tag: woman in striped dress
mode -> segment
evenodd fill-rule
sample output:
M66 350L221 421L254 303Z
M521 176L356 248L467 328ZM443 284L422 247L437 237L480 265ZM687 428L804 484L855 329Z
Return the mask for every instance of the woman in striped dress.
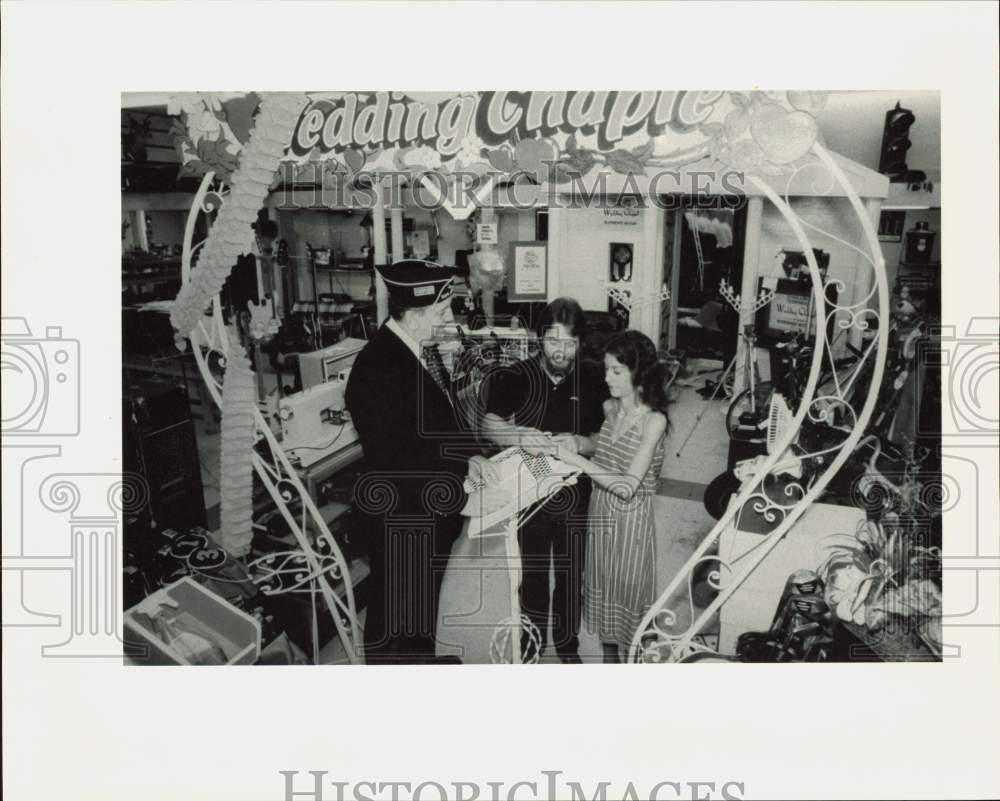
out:
M638 331L625 331L609 341L604 354L605 378L611 397L605 404L605 421L595 440L596 451L592 460L561 449L560 458L578 467L593 480L584 587L584 616L593 631L598 634L604 647L604 662L619 662L622 650L626 652L642 618L655 598L655 532L651 501L664 457L666 432L668 427L666 390L669 377L668 367L657 360L654 343Z

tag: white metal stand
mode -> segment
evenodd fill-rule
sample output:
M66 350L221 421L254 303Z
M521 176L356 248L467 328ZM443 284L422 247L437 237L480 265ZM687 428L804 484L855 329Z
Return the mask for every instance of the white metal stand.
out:
M495 663L522 664L524 659L521 650L521 638L526 632L533 646L531 662L537 662L544 645L545 632L540 632L527 617L522 614L519 601L519 593L522 575L521 564L521 554L518 541L518 530L532 519L550 499L562 489L575 483L575 477L554 483L545 498L507 519L503 525L510 597L510 615L495 626L490 647L491 660ZM510 656L509 663L506 657L508 650L508 639Z
M270 553L251 562L248 567L253 582L264 595L309 594L311 603L311 627L313 663L318 665L320 649L317 596L319 592L319 578L324 575L333 580L338 578L339 572L336 560L329 555L325 556L318 554L320 565L317 570L311 566L305 553L299 550Z

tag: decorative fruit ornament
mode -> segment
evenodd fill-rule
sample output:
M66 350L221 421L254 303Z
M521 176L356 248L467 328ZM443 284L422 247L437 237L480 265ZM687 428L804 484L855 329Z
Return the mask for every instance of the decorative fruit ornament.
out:
M755 106L752 112L750 127L753 139L760 147L767 159L776 165L789 164L804 156L812 146L817 134L817 127L814 118L804 111L789 112L780 105L773 103L762 103Z
M790 105L795 109L809 114L814 117L818 117L825 107L830 93L826 91L787 91L787 98Z

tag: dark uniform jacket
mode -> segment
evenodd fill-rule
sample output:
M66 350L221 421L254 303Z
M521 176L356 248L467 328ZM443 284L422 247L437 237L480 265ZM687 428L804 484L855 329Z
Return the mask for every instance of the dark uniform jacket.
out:
M368 583L365 637L367 662L421 662L433 657L438 592L450 549L461 530L460 511L466 499L462 487L472 449L467 433L463 435L453 404L409 348L392 330L383 325L355 360L344 397L364 452L363 467L354 492L354 521L369 541L371 572Z

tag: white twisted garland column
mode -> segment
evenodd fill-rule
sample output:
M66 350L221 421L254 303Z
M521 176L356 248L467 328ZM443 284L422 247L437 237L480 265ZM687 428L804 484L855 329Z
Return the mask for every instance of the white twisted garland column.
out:
M192 334L208 306L222 288L238 258L251 250L254 234L251 226L264 203L271 182L293 134L300 112L309 100L305 94L265 93L262 97L256 121L232 179L228 198L222 206L203 246L198 264L182 287L171 310L171 321L178 333L178 345L183 349L183 338ZM249 552L252 535L252 449L254 442L253 408L256 402L253 374L243 346L233 337L228 342L227 366L222 399L222 433L220 490L222 546L238 557Z
M228 531L225 535L230 547L240 550L249 539L246 498L252 497L252 473L253 469L295 538L334 623L350 663L358 663L362 658L355 644L360 643L361 635L349 568L328 527L256 404L253 388L247 389L247 371L251 368L241 345L231 338L224 325L218 295L209 296L196 287L179 294L180 305L173 316L175 320L195 320L189 334L197 367L213 400L223 409L224 448L222 481ZM233 219L240 224L230 228L247 234L252 241L252 229L237 218L249 219L249 214L236 215L224 210L233 202L246 210L259 208L242 180L233 182L233 192L210 192L214 174L210 172L202 180L187 220L182 261L183 280L193 282L195 273L205 276L200 268L214 261L203 253L198 270L191 270L192 255L208 245L220 220ZM274 109L284 107L283 134L262 127L259 132L272 155L279 151L273 144L283 135L290 141L294 121L288 112L305 96L265 96L267 104L258 115L258 126L274 121ZM194 245L193 241L198 215L219 211L207 241ZM267 188L263 173L247 173L262 205ZM244 245L222 242L228 255L218 258L232 266ZM227 367L222 386L209 366L216 358ZM301 514L297 517L288 507L295 499L301 503ZM245 426L247 412L252 419L254 431L248 436ZM211 318L203 315L210 301L214 307ZM259 453L253 444L263 440L267 447ZM336 582L343 582L342 590L335 589ZM254 161L252 149L248 165Z
M230 195L219 212L201 252L197 268L192 270L189 281L183 285L171 311L171 322L181 338L192 332L211 301L222 288L238 258L251 250L254 239L253 223L266 198L270 184L292 137L300 113L308 101L306 94L278 93L264 93L248 143L240 154L239 165L232 178Z
M223 385L220 459L221 463L220 502L221 546L235 556L245 556L251 550L253 504L252 500L253 448L256 441L254 412L255 406L255 377L248 358L235 333L230 333Z

